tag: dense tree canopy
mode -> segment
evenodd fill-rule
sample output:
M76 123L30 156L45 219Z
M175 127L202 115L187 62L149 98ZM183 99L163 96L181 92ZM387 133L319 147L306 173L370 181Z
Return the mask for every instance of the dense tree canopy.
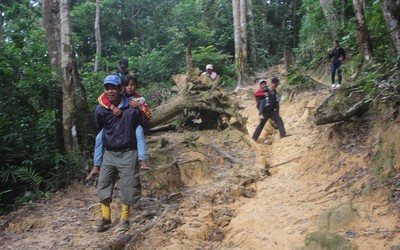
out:
M202 70L208 63L215 64L217 71L222 75L227 87L235 86L235 57L232 2L219 0L136 0L100 0L100 16L101 44L98 73L93 72L96 55L95 22L96 0L76 0L71 3L72 44L80 78L86 90L86 97L91 114L86 117L90 120L96 103L96 98L102 90L102 80L105 75L114 72L119 58L125 56L129 58L129 69L137 75L142 86L141 90L152 105L156 105L159 97L166 98L164 91L172 86L171 76L186 71L185 53L188 46L192 48L194 64ZM51 65L43 18L42 0L5 0L0 3L0 81L3 97L0 101L0 205L0 213L12 208L10 200L17 204L41 197L53 189L61 187L82 176L84 161L90 161L91 147L81 148L82 152L66 153L60 143L57 127L62 125L60 115L62 111L57 102L60 79L54 71L60 70ZM251 20L248 24L247 33L254 32L254 38L248 40L249 46L255 53L257 64L252 59L246 69L247 74L281 62L285 51L294 49L299 64L306 68L311 68L326 60L326 51L334 39L338 39L349 54L349 69L345 74L351 75L360 69L361 59L357 28L360 20L364 20L369 32L373 51L374 63L398 62L398 29L388 33L396 24L393 9L399 8L388 1L366 1L362 19L356 19L352 1L276 0L246 0L251 2L252 12ZM327 14L325 10L327 4L333 6Z

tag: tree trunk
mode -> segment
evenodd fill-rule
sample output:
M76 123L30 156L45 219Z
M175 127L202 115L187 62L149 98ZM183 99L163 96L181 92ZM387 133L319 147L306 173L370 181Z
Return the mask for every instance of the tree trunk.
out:
M237 121L237 128L244 129L244 120L238 112L237 114L237 108L229 100L223 91L217 87L219 84L219 80L215 81L211 81L208 77L198 76L192 72L187 75L178 75L173 77L174 80L179 89L178 95L161 104L152 111L152 118L150 122L150 127L155 127L168 122L175 117L188 114L193 112L197 114L196 117L202 119L201 128L204 129L218 129L223 115L228 118L235 117Z
M57 122L56 127L55 142L58 149L62 152L65 150L64 143L62 122L62 75L60 70L61 66L61 61L60 50L61 46L60 37L60 4L59 0L44 0L43 3L43 21L46 33L47 43L49 54L51 68L55 83L54 90L54 100L56 112L56 120Z
M4 11L2 6L0 6L0 45L2 46L4 42L4 32L3 28L4 22L3 15Z
M242 75L240 70L241 66L240 67L241 61L241 36L240 17L239 0L232 0L233 17L234 31L235 54L235 67L237 76L237 80L238 86L242 86Z
M337 35L336 31L338 30L339 24L339 20L336 13L336 9L335 9L333 0L320 0L320 2L323 12L331 31L332 37L332 39L337 39Z
M248 56L247 49L247 17L246 4L246 0L240 0L240 27L241 47L241 54L242 58L241 61L242 69L241 67L242 75L243 77L245 74L245 70L247 67L247 60Z
M358 86L349 87L341 88L336 92L330 95L324 100L322 102L315 112L315 125L323 125L347 120L355 116L359 116L369 109L370 105L373 101L373 97L368 93L364 90Z
M247 14L249 18L250 38L250 49L251 61L253 65L256 65L257 63L257 55L256 51L257 47L257 43L255 33L254 21L253 6L252 0L247 0Z
M381 3L387 29L389 33L391 40L394 52L395 55L400 56L400 1L388 0L381 0Z
M301 0L294 0L292 3L292 16L293 34L293 40L292 47L297 49L299 37L300 25L301 19L297 13L301 5Z
M192 46L190 42L186 49L186 62L187 72L191 72L192 71L194 67L193 63L192 50Z
M96 47L96 53L94 67L94 72L96 73L98 72L100 57L101 59L101 52L102 44L100 32L100 0L96 0L96 8L95 23L94 27L95 31Z
M291 50L287 49L289 50L285 50L284 55L284 59L286 71L288 72L291 67L295 65L296 65L296 58L294 53L293 50L289 49Z
M357 21L358 42L360 50L361 56L361 65L363 65L365 61L369 61L372 60L373 53L372 49L372 45L367 26L364 13L365 5L365 1L363 0L353 0L353 5L355 14Z
M74 56L72 45L71 29L70 6L70 0L61 0L60 5L60 16L61 46L60 50L61 60L61 65L63 85L63 131L64 143L66 151L69 152L79 151L83 149L79 146L82 142L82 146L89 145L92 141L88 135L93 134L93 121L92 116L88 116L89 111L86 100L86 94L85 89L80 80L77 67Z

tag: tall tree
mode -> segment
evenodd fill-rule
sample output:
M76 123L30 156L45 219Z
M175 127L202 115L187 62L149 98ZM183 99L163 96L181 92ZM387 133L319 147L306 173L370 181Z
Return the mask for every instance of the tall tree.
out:
M237 77L238 86L242 86L246 68L247 60L247 30L246 25L247 27L246 14L246 0L232 0L232 5L234 25L235 50L235 65Z
M255 33L254 21L253 4L252 0L247 0L247 8L248 22L250 30L250 50L251 60L254 65L258 64L257 63L257 52L256 54L257 43Z
M320 0L320 3L325 17L327 21L331 31L332 37L332 39L336 39L337 37L337 33L339 25L339 21L338 17L336 13L337 13L336 9L334 5L334 1L332 0Z
M45 28L51 68L52 68L52 73L55 79L54 100L56 111L56 120L58 121L56 126L55 141L58 149L62 152L64 151L64 144L62 122L62 75L60 70L61 66L61 61L60 50L61 46L60 35L60 0L44 0L43 3L43 23Z
M90 115L88 117L89 109L86 100L86 92L79 76L72 45L71 19L70 12L70 0L60 0L60 14L61 54L61 65L63 84L63 129L64 143L66 151L69 152L77 151L81 150L78 139L78 133L83 144L89 144L88 137L87 137L94 128L89 126L93 123Z
M0 45L3 44L4 40L4 33L3 26L4 22L3 17L3 9L1 5L0 6Z
M95 23L94 27L95 31L96 47L96 51L94 67L94 72L96 73L98 72L100 57L101 59L101 49L102 45L100 29L100 0L96 0L96 6Z
M300 28L300 24L301 20L299 16L298 11L300 7L301 3L301 0L294 0L292 3L292 18L293 36L293 42L292 46L293 48L297 48L298 44L299 34Z
M365 12L365 0L353 0L353 4L355 15L357 20L357 24L358 44L360 49L361 57L361 66L365 61L369 61L372 60L373 53L372 44L367 25L364 12Z
M247 59L248 55L247 50L247 13L246 9L247 1L245 0L240 0L240 9L239 7L240 13L240 26L241 46L241 53L242 57L243 73L247 66Z
M234 31L235 55L235 65L238 85L241 86L242 84L242 75L240 69L241 49L241 43L240 14L239 0L232 0L233 20Z
M396 55L400 57L400 1L388 0L381 0L381 4L386 24L392 43L393 48Z

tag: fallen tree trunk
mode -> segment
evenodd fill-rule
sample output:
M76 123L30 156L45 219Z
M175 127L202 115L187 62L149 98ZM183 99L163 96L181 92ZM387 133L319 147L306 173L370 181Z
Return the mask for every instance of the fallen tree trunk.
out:
M317 109L315 115L315 121L316 125L321 125L343 121L355 116L358 116L364 113L368 108L372 101L372 97L362 89L358 87L346 87L339 89L325 99L322 103Z
M235 117L238 122L245 126L245 119L235 110L238 110L238 106L231 102L223 90L218 87L220 81L211 81L207 76L197 76L201 73L197 68L197 71L190 72L189 76L183 75L174 76L174 80L176 83L179 90L178 95L163 103L152 111L153 116L150 122L150 127L152 128L163 124L178 116L183 115L190 119L200 119L202 129L217 129L221 123L221 118L224 116L228 118Z

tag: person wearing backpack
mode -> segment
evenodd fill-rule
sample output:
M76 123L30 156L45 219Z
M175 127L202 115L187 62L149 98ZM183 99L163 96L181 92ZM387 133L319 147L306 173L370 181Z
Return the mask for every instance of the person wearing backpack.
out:
M260 88L254 93L258 106L259 113L261 113L260 121L251 138L255 141L257 141L268 119L272 119L276 124L278 128L281 138L289 136L286 132L283 121L279 114L279 104L280 98L276 90L280 82L278 78L274 77L271 81L270 87L266 86L266 80L259 80Z

